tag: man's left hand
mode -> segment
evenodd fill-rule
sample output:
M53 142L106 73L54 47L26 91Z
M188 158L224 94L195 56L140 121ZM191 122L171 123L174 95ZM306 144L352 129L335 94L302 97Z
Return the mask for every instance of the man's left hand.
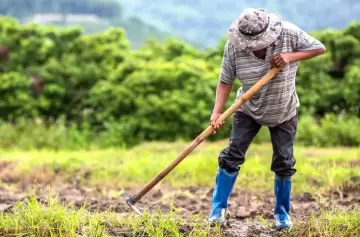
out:
M291 62L292 60L292 53L281 53L276 55L275 55L272 60L271 63L277 67L282 67Z

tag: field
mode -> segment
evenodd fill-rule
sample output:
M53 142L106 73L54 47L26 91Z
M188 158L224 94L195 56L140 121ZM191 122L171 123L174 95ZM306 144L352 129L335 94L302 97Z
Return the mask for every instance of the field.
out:
M31 151L1 150L0 177L1 181L0 196L1 201L0 232L1 236L168 236L349 236L360 236L360 213L357 208L360 201L360 148L336 148L296 147L295 151L297 172L294 177L291 214L295 223L294 228L287 232L278 232L273 227L272 211L273 207L273 175L270 169L272 149L270 144L253 144L249 149L248 154L230 201L228 226L210 228L205 221L210 209L212 189L217 165L217 153L228 143L224 140L216 142L204 142L156 186L137 203L137 207L143 212L144 216L140 217L128 207L124 201L125 196L134 194L170 162L185 148L187 142L165 143L146 143L127 150L116 149L98 150L66 151L35 150Z
M174 37L161 41L150 39L141 47L135 50L130 46L135 43L128 40L133 35L124 28L111 28L95 34L83 34L82 28L62 28L49 25L23 25L15 17L0 17L0 199L0 236L17 237L140 236L159 237L202 236L221 237L269 236L312 237L360 237L360 93L360 22L353 22L342 29L326 28L310 33L327 48L325 54L302 62L296 78L296 89L300 102L295 152L297 174L293 178L291 215L295 224L293 229L283 233L275 230L272 215L274 207L273 174L270 169L272 156L269 133L264 128L260 131L250 148L229 202L228 222L227 226L210 228L206 222L211 208L212 189L215 181L218 154L226 146L232 123L227 121L216 136L211 136L136 204L145 215L139 217L125 202L125 197L134 194L172 161L207 124L214 107L225 49L226 37L219 40L215 47L202 49ZM57 1L51 5L62 6L61 12L102 13L98 17L121 18L113 1L104 4L95 0L89 5L78 5L71 1ZM36 1L33 7L20 1L18 5L27 6L17 14L53 12ZM199 21L194 19L174 28L181 29L195 21L199 22L204 32L215 32L210 22L206 17ZM224 107L228 108L234 101L242 80L237 80ZM138 34L144 24L133 17ZM10 13L17 5L5 0L9 8ZM177 13L168 12L173 20Z

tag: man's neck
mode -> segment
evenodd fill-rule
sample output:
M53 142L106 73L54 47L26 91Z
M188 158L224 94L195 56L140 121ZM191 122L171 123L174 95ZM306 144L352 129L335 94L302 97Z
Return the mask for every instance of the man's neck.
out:
M263 60L265 59L266 55L266 48L256 51L253 51L254 55L259 58Z

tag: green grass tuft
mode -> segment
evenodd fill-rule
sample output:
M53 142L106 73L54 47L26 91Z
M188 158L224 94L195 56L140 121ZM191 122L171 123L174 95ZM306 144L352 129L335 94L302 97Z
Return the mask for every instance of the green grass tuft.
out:
M355 209L350 211L346 210L338 209L328 211L324 211L319 217L311 216L307 222L301 223L295 226L294 230L289 233L291 237L303 236L304 237L355 237L360 236L360 209Z
M176 210L173 210L165 215L159 212L152 215L151 216L146 214L140 218L130 219L126 222L123 222L124 226L126 226L133 230L132 234L135 236L150 236L163 237L168 236L181 237L185 236L194 237L206 237L210 232L214 236L220 236L220 227L210 228L206 222L207 217L200 215L196 215L186 220L179 216L177 214Z
M18 237L22 236L37 237L57 237L61 236L66 237L89 236L94 237L118 236L124 236L150 237L166 237L170 236L179 237L203 237L208 236L209 232L213 236L220 236L220 230L218 227L214 228L210 228L205 221L206 217L198 215L193 216L187 220L177 215L177 211L174 207L166 214L159 212L150 215L144 212L142 217L136 216L129 214L125 217L121 216L116 213L107 212L97 213L90 213L86 211L84 207L77 209L72 205L65 205L59 202L58 198L49 194L47 198L43 200L36 200L35 195L31 194L23 201L17 203L10 213L4 213L0 214L0 236L14 236Z
M45 237L51 237L60 236L69 237L81 235L82 236L90 236L97 237L104 236L105 232L105 225L99 216L95 215L90 215L84 208L76 209L74 207L70 206L61 205L56 197L49 195L46 200L47 204L43 204L36 199L33 194L21 202L18 202L10 214L4 214L0 215L0 230L1 236L14 236Z

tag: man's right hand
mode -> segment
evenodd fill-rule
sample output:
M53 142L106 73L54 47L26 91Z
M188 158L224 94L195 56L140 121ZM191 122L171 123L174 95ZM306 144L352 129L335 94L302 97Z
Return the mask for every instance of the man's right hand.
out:
M211 124L214 129L213 135L214 134L223 126L224 122L224 120L221 124L217 124L216 121L220 116L221 114L222 113L214 112L213 113L211 116L209 124Z

